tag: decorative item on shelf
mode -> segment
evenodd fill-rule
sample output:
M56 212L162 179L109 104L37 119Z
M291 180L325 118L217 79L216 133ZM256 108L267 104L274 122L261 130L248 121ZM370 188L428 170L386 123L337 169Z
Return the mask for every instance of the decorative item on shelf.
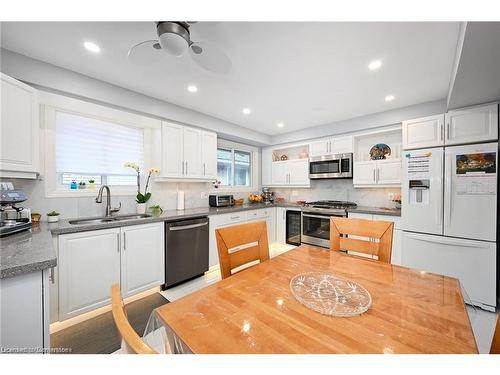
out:
M242 206L244 202L244 199L242 198L238 199L235 199L234 201L234 205L237 206Z
M350 317L359 315L365 312L370 308L372 301L371 295L364 287L353 281L341 278L331 274L318 272L306 272L293 277L290 283L290 289L293 295L297 300L308 308L321 314L339 317Z
M394 194L391 200L394 202L395 206L395 208L400 209L401 207L401 195L399 194Z
M275 152L274 153L273 151L272 156L273 161L279 161L280 159L279 155Z
M391 154L391 149L388 145L383 143L381 143L374 145L370 150L370 159L373 160L381 160L386 159L386 156Z
M149 207L149 209L151 212L153 216L160 216L163 212L163 210L161 206L157 204Z
M281 161L285 161L288 160L288 156L287 155L283 155L280 157Z
M251 203L261 203L263 201L263 197L259 194L250 194L248 198L248 201Z
M95 187L95 180L93 179L89 179L88 182L88 189L93 190Z
M86 183L82 181L80 183L79 181L78 188L79 189L85 189L86 187Z
M75 190L73 189L78 189L78 185L76 181L77 180L72 180L70 185L70 189Z
M60 213L59 213L55 211L50 211L52 212L47 213L47 220L49 223L53 223L58 222Z
M35 213L31 213L31 217L32 225L39 225L41 217L41 214L39 213L33 212Z
M148 200L151 198L151 194L148 190L150 180L152 173L159 173L159 169L155 168L150 168L148 171L148 175L145 186L144 193L141 193L140 184L140 168L138 164L130 162L126 162L124 166L128 168L131 168L135 170L137 174L137 181L136 210L138 214L143 214L146 212L147 204Z
M221 184L221 181L220 180L216 180L212 182L213 185L215 189L218 189Z

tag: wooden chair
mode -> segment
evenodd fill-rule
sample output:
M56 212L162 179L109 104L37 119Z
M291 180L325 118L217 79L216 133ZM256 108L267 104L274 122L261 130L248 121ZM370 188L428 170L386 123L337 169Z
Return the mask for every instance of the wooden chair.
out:
M365 220L363 219L355 219L336 217L331 217L330 222L330 246L331 250L338 251L344 250L378 256L378 260L382 262L390 263L391 256L393 229L393 222ZM354 238L349 236L355 236L368 238L368 240ZM376 243L375 239L379 240Z
M122 338L122 347L126 353L145 354L157 354L157 352L145 343L135 331L128 321L124 307L123 300L120 293L120 288L119 284L114 284L111 289L112 305L112 313L115 324Z
M500 318L498 318L497 321L496 328L494 334L490 351L490 354L500 354Z
M269 259L269 251L267 233L267 225L265 221L256 222L232 226L225 228L216 229L216 235L222 280L232 275L232 270L248 263L258 260L262 262Z

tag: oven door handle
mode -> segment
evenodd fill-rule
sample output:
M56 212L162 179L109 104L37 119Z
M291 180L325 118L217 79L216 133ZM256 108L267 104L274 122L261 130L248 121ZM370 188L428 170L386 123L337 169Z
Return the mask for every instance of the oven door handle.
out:
M336 216L334 215L314 215L302 213L302 216L305 217L320 218L324 219L328 219L332 216Z

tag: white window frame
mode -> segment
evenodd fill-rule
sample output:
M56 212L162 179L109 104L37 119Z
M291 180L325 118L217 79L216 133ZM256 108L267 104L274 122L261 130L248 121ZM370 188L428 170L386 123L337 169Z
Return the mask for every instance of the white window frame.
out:
M58 175L56 171L56 144L55 139L56 129L56 115L57 111L68 113L127 126L138 127L144 129L144 171L151 167L151 162L154 130L161 129L161 120L151 118L120 110L72 98L42 91L39 96L41 119L41 133L42 139L41 160L45 183L45 194L46 198L61 197L88 197L97 195L96 189L69 189L60 184ZM112 186L112 194L116 196L135 196L137 192L137 186Z
M259 155L260 151L257 147L226 140L218 138L217 147L219 148L234 149L251 153L251 186L222 186L222 185L218 188L211 186L211 193L224 192L254 192L259 191Z

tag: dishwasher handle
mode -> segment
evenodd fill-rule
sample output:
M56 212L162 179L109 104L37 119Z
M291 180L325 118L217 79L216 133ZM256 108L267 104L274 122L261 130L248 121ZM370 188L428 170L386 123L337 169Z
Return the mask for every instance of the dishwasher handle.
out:
M203 222L205 223L194 224L182 226L169 227L168 229L171 231L177 231L191 229L208 225L208 222Z

